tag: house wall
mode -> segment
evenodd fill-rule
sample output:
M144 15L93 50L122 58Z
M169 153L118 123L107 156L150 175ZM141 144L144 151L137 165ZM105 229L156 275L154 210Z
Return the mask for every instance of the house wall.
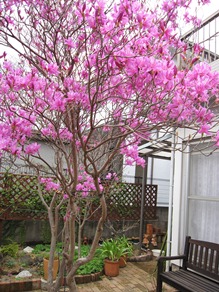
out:
M21 159L17 158L13 161L10 161L9 157L6 153L3 160L2 158L2 160L0 166L0 171L2 172L9 168L14 171L20 173L28 173L33 174L33 170L30 169L29 166L25 165L25 162ZM41 141L37 141L37 143L41 145L39 152L41 156L46 162L45 164L43 164L42 160L39 160L32 158L34 162L44 166L44 167L48 168L46 164L47 163L53 168L54 166L55 168L55 154L54 150L50 145L46 143ZM63 161L63 167L65 170L66 166L66 165L65 161ZM15 166L12 165L14 164Z
M217 242L219 238L218 233L217 214L216 207L219 203L219 198L217 186L218 176L218 156L218 152L212 153L213 148L208 143L204 144L203 143L197 144L198 140L195 142L190 142L191 146L184 149L184 153L177 151L175 153L174 181L173 200L173 215L171 219L171 224L172 228L168 232L170 235L170 240L168 243L170 246L171 254L175 255L183 253L184 247L185 236L190 235L196 239ZM199 171L201 176L198 176L195 171L197 165L192 164L192 158L195 155L199 155ZM179 129L179 135L182 137L187 137L190 131ZM191 152L194 144L195 146L196 152ZM198 147L203 147L202 152L198 151ZM212 192L209 193L210 188L212 188ZM208 169L207 173L204 172ZM203 153L205 150L205 156ZM197 164L197 159L195 160Z
M209 64L212 68L213 71L219 71L219 59Z

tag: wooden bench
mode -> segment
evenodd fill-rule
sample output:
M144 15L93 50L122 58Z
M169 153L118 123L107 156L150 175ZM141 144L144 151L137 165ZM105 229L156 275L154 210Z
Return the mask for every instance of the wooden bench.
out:
M178 256L162 256L158 258L157 285L157 292L162 292L162 283L164 282L182 292L219 292L219 244L191 239L188 235L185 242L184 255ZM164 271L164 262L173 260L182 260L182 266L172 269L169 271Z

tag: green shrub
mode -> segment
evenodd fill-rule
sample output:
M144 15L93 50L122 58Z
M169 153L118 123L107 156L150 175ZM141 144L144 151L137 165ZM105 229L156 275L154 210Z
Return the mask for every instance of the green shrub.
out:
M14 259L9 259L6 263L6 265L8 268L12 268L15 267L16 263Z
M50 244L36 244L34 247L34 249L32 253L38 255L48 253L49 255L50 249ZM56 253L61 253L62 251L62 243L57 243L56 248Z
M18 243L14 242L6 245L1 246L0 248L0 252L5 256L7 255L13 257L17 257L18 252L19 248L19 247Z
M31 253L36 254L41 254L45 252L49 252L50 250L50 245L48 244L37 244L34 248L33 252Z

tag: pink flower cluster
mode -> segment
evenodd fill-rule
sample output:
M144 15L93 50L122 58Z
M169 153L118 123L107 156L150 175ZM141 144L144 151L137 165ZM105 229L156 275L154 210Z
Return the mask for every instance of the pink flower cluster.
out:
M25 153L29 155L32 155L38 153L39 149L40 149L40 145L37 143L33 143L28 145L25 147Z
M121 152L124 156L125 154L125 164L128 165L133 165L135 163L140 166L144 167L145 163L145 160L141 157L139 157L138 146L136 145L132 145L134 146L124 146L121 150Z
M52 178L42 178L41 177L40 182L45 185L45 189L48 191L56 191L60 190L60 184L56 182L54 182Z
M79 181L76 188L77 192L83 197L86 197L92 194L92 192L93 192L97 191L96 186L95 186L93 178L89 175L86 173L84 171L82 175L79 175L78 180ZM103 187L100 182L100 179L99 182L99 187L101 192L103 191Z
M116 173L114 173L116 172L112 173L111 172L107 174L106 177L107 180L111 180L118 181L118 178Z

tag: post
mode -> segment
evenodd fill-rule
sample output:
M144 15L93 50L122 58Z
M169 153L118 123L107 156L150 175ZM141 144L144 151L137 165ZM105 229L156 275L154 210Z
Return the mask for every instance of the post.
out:
M139 239L139 254L141 253L141 249L143 238L143 233L144 217L144 213L145 195L145 186L147 182L147 170L148 158L146 155L145 160L145 166L143 170L142 190L141 199L141 205L140 222Z
M2 238L3 228L3 221L4 220L0 219L0 242L2 242Z

